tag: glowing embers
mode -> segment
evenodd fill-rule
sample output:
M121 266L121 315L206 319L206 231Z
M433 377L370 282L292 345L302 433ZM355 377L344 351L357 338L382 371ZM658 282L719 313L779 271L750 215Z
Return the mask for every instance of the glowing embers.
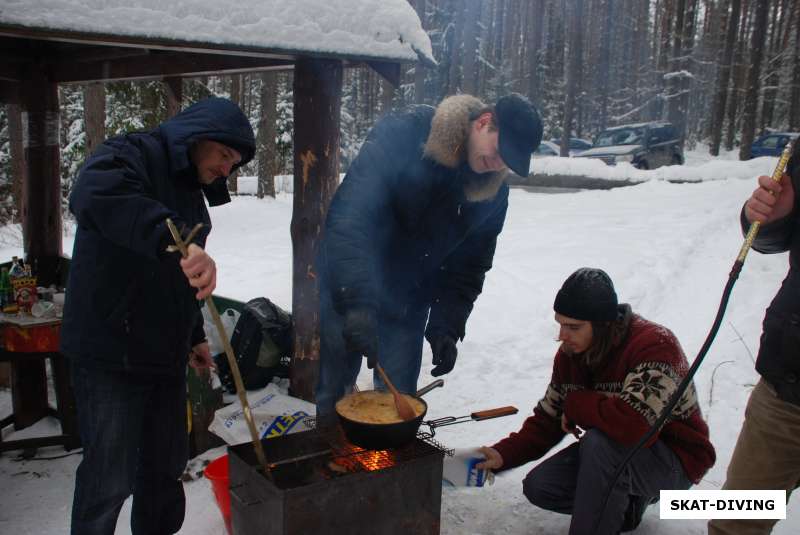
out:
M393 450L366 450L353 446L353 452L345 456L336 457L329 463L328 467L335 473L350 473L366 471L370 472L389 468L397 464L397 456Z

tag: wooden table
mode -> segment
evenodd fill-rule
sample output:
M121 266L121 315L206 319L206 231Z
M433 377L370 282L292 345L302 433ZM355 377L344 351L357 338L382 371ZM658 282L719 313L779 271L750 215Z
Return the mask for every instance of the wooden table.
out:
M0 361L10 362L11 370L12 414L0 420L0 451L35 448L61 444L67 451L80 446L74 398L71 387L67 360L58 350L61 320L57 318L37 318L21 315L11 315L0 313L0 334L2 338L0 345ZM46 416L56 416L61 422L61 434L49 436L7 441L2 440L2 429L13 424L15 430L25 429ZM49 358L56 397L56 408L50 407L48 400L46 362Z

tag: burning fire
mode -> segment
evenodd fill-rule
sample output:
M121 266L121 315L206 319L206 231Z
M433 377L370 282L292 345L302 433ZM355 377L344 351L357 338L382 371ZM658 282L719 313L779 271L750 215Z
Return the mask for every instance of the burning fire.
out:
M396 454L390 450L368 450L357 448L357 453L336 458L331 462L344 470L341 471L351 473L365 471L376 471L393 466L397 463ZM330 467L335 471L339 471L334 466Z
M364 450L363 453L356 456L356 460L368 471L374 471L393 466L396 462L396 457L393 451L387 450Z

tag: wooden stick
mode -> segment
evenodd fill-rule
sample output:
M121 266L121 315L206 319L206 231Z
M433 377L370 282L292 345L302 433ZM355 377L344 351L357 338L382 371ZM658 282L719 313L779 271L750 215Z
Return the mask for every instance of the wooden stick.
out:
M269 472L264 452L246 396L246 392L237 362L217 309L211 295L205 297L205 303L217 328L220 337L223 343L228 362L233 376L237 392L251 436L257 458L265 473ZM167 218L166 223L183 258L188 257L188 251L186 243L181 237L179 231L171 220ZM199 228L195 227L194 234Z
M776 183L780 182L785 171L787 163L790 158L794 144L800 142L800 137L794 141L788 142L783 151L778 163L775 168L771 177ZM743 263L759 231L761 225L761 221L754 221L750 226L736 261Z

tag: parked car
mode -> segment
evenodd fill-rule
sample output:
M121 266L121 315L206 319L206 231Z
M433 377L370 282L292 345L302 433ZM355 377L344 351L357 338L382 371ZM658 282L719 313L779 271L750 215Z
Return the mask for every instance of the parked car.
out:
M780 156L786 145L789 141L800 137L800 132L773 132L759 137L752 143L751 150L751 157L754 158L764 156Z
M603 160L607 165L615 165L621 162L627 162L640 169L653 169L666 165L683 165L684 159L680 139L676 129L671 123L659 121L653 122L625 125L606 129L596 136L592 148L583 152L575 157L595 158Z
M581 153L586 150L592 148L592 144L590 141L579 138L569 138L569 156L574 156ZM560 147L561 140L553 138L549 141Z
M550 141L541 141L539 146L533 153L533 157L536 158L558 156L560 155L560 149L558 145Z

